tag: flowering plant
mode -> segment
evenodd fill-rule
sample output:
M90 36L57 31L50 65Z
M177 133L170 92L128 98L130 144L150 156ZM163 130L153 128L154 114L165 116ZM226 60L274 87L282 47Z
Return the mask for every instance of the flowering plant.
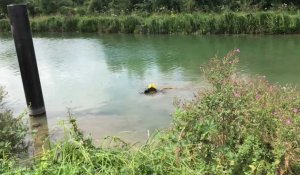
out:
M274 85L268 82L265 76L251 76L237 72L237 64L239 59L235 56L241 51L238 49L230 52L224 57L220 59L216 57L211 59L207 65L203 66L203 71L207 81L211 84L211 88L197 93L195 99L187 102L179 103L175 116L175 131L179 136L179 150L183 150L182 145L191 145L189 149L189 153L195 162L202 161L205 166L203 173L222 174L300 174L300 137L299 133L300 129L300 95L299 90L291 86L286 86Z

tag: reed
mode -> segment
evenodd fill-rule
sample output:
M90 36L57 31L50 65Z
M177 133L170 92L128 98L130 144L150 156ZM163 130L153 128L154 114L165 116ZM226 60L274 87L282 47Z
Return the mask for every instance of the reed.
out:
M112 33L126 33L130 34L134 33L141 34L218 34L294 34L300 32L300 14L290 14L283 12L266 12L244 13L231 13L214 14L216 13L201 13L159 14L153 14L149 16L128 15L118 16L109 16L105 15L99 16L44 16L33 18L31 20L32 31L37 32L89 32ZM0 31L3 32L11 30L10 29L8 20L0 20Z
M10 30L10 25L8 20L6 19L0 19L0 32L6 32Z

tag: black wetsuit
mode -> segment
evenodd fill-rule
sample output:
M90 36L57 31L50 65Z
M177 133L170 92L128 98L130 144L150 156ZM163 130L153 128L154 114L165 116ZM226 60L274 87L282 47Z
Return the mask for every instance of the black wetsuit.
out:
M157 89L152 87L151 88L147 88L144 92L144 94L150 94L158 92L157 91Z

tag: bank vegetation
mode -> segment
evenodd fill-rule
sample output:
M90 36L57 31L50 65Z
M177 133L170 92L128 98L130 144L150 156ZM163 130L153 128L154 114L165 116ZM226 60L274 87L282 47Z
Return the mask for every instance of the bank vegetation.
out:
M141 16L133 14L129 15L113 16L104 15L96 16L63 16L59 15L53 16L44 16L36 17L31 19L31 28L33 32L87 32L110 33L143 34L227 34L291 34L300 33L300 14L296 13L261 12L251 13L235 13L231 12L222 14L210 13L197 13L189 14L185 13L175 14L155 14L148 16ZM10 31L9 19L2 19L0 22L0 32L6 32Z
M53 144L51 149L45 150L43 154L35 157L30 165L19 165L11 147L18 146L20 142L13 142L8 138L3 142L11 145L6 151L0 150L0 174L114 174L143 174L147 175L154 174L214 174L218 175L233 174L254 174L258 175L277 174L285 175L300 174L300 91L292 86L282 86L269 83L265 77L247 75L241 72L237 65L239 60L237 56L238 49L221 58L214 57L206 65L202 66L202 71L211 87L207 89L201 89L195 96L193 100L176 101L176 109L171 127L162 131L158 131L143 145L139 146L126 143L117 138L108 137L102 141L101 145L94 146L92 140L83 135L79 129L74 118L70 120L71 127L64 140ZM7 121L1 118L0 124Z

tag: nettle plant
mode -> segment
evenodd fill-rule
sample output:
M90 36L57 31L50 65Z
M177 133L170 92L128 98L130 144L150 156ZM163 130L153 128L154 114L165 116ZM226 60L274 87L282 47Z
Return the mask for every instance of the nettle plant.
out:
M291 86L287 86L273 85L268 82L265 77L258 76L250 77L237 72L237 64L239 60L236 55L239 51L238 49L229 53L223 58L212 58L207 65L202 68L204 74L211 87L196 94L196 98L191 101L179 103L175 115L174 124L175 128L174 132L178 133L178 160L187 154L185 150L187 149L192 161L197 166L200 161L203 166L201 168L202 173L215 174L300 174L300 95L299 90Z

